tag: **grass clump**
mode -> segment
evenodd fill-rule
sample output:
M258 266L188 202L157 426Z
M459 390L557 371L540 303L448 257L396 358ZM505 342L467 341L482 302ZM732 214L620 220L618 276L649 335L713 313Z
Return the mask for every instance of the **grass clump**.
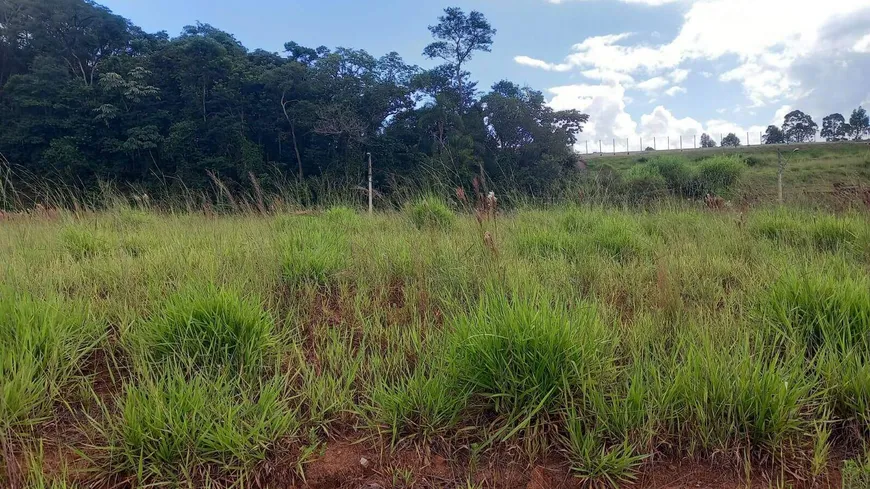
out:
M82 361L91 354L102 336L99 326L92 321L84 308L54 300L36 300L4 293L0 295L0 438L6 430L32 426L46 417L53 402L59 398L63 389L80 370Z
M109 455L117 470L135 475L140 482L163 482L196 481L212 475L209 470L216 467L219 471L218 477L243 476L255 463L264 459L271 446L281 438L293 434L297 426L297 420L285 401L283 379L275 378L258 385L249 385L231 374L212 376L189 375L183 371L171 368L153 378L145 378L127 387L118 400L118 414L112 417L105 434L109 441Z
M628 440L610 447L605 446L603 442L603 433L595 430L590 430L582 418L573 412L566 423L566 434L563 439L563 444L574 475L583 482L599 486L604 485L617 489L622 484L636 481L636 470L647 456L636 453L635 449Z
M274 330L274 321L257 300L244 297L234 292L209 286L189 288L170 298L162 308L132 331L132 338L139 356L152 364L177 364L193 369L227 370L234 372L260 372L269 353L273 353L278 342Z
M698 196L702 196L707 194L716 195L720 195L732 189L739 181L745 169L745 164L739 158L732 156L716 156L703 160L698 166L695 178L694 189Z
M279 237L278 243L283 255L283 277L286 283L293 285L314 285L321 286L328 285L335 280L337 275L347 267L349 251L345 237L339 230L327 229L315 222L306 221L300 223Z
M790 275L783 278L772 288L768 305L769 315L775 328L787 339L805 348L809 354L814 354L825 346L834 348L842 354L858 346L862 351L870 351L870 282L866 279L854 279L807 273L803 275Z
M407 211L412 224L418 229L447 229L452 226L455 218L454 214L442 199L432 196L427 196L418 200L409 206Z
M570 397L584 398L584 393L606 386L614 377L615 341L598 317L594 307L585 306L570 310L564 306L539 299L509 299L499 294L489 293L474 312L455 318L450 338L451 362L460 381L474 396L470 402L501 417L501 433L506 439L538 418L545 419L559 411Z
M62 245L68 254L77 260L81 260L91 258L109 253L113 247L112 242L102 233L95 230L90 230L83 227L74 225L66 227L61 233L60 237Z

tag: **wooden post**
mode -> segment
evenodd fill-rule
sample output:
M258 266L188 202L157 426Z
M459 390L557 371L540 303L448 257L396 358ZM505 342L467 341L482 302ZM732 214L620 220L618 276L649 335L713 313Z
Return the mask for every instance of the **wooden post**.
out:
M370 152L367 153L368 157L368 209L370 216L373 212L373 187L372 164L372 157Z

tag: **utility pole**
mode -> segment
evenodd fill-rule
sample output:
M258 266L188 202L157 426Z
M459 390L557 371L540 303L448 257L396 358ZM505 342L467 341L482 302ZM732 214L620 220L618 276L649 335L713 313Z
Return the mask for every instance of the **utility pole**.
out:
M372 157L370 152L367 153L368 159L368 210L370 215L373 214L373 186L372 163Z

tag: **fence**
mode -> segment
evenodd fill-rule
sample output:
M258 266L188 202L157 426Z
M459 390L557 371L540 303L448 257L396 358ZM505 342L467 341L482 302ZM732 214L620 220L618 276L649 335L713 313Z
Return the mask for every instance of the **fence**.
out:
M702 149L700 135L681 135L677 136L652 137L648 138L639 137L635 138L614 138L591 140L583 140L578 143L579 153L592 156L599 155L609 155L639 153L650 150L661 151L681 151ZM740 147L759 146L764 144L763 133L760 132L756 134L747 132L744 139L738 134ZM723 140L728 134L722 133L718 134L710 134L711 139L715 142L716 147L720 147Z

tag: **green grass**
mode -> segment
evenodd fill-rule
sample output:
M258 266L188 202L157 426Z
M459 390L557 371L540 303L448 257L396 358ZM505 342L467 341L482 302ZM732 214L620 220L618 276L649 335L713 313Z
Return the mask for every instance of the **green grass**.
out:
M123 480L137 485L266 487L270 476L292 472L299 479L324 447L352 441L398 455L428 451L467 462L453 483L486 485L478 468L505 454L560 470L584 483L617 486L673 457L770 463L802 478L819 480L836 457L870 440L870 217L856 209L840 212L796 208L712 211L665 198L644 208L583 205L510 209L489 220L451 211L447 202L430 198L397 211L368 214L338 206L321 213L272 215L150 212L123 208L91 213L17 216L0 226L0 419L4 443L39 460L38 446L62 447L87 470L58 472L54 464L34 464L33 487L67 487ZM716 182L729 169L703 170L703 160L684 167L660 158L653 163L667 193L691 184L702 174ZM411 467L376 467L412 481ZM0 464L0 486L16 474ZM769 162L759 161L742 170L748 176Z

